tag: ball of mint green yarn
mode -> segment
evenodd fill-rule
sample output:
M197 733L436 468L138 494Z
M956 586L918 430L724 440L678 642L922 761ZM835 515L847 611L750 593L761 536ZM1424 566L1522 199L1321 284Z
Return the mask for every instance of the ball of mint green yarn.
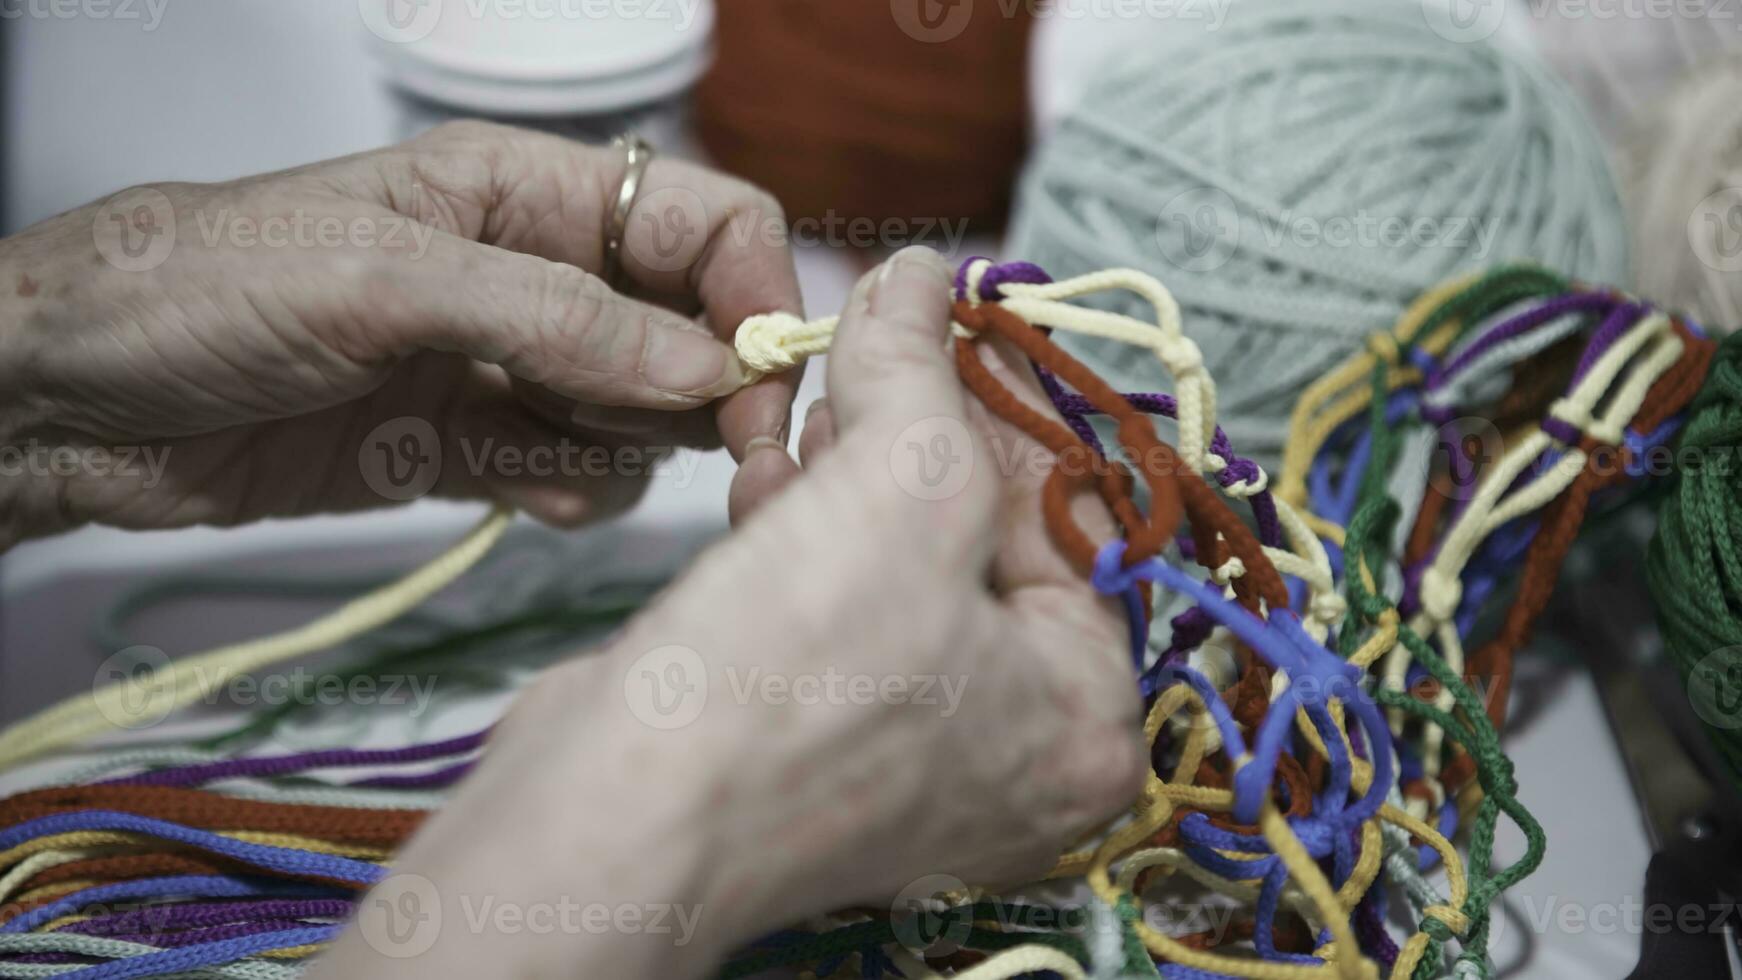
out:
M1057 279L1107 267L1132 266L1155 275L1172 291L1220 389L1221 422L1239 451L1273 466L1298 393L1392 323L1418 294L1455 273L1526 258L1585 279L1624 285L1628 269L1623 213L1603 149L1576 101L1537 59L1435 25L1419 0L1234 0L1218 30L1190 30L1170 24L1108 63L1030 161L1019 194L1007 255L1037 262ZM1061 341L1125 391L1164 389L1167 376L1150 355L1120 344L1062 335Z

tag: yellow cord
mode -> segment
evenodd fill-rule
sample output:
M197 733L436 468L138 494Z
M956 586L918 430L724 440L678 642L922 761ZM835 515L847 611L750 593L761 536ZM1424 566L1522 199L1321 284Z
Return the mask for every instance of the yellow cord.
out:
M457 578L483 557L500 537L512 519L512 510L498 506L451 549L399 580L352 601L332 613L291 631L227 646L174 662L169 669L144 678L129 678L68 699L0 733L0 771L111 729L140 727L200 700L238 677L279 663L325 650L399 617Z

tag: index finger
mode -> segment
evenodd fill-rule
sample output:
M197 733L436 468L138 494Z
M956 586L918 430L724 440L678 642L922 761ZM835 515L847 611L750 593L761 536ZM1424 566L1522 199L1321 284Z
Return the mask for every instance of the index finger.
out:
M346 160L317 174L424 222L488 244L569 264L603 276L606 237L626 169L625 155L614 149L583 144L552 135L489 123L465 122L446 124L409 143L364 157L369 166L353 169ZM674 305L687 315L701 310L709 330L729 343L744 318L770 312L803 313L783 212L773 198L751 184L691 163L658 157L646 168L625 226L620 256L626 291ZM721 437L736 459L757 436L784 441L801 371L771 377L718 402Z
M680 161L655 159L646 172L625 228L621 258L626 279L655 294L694 297L714 335L730 343L739 325L751 316L777 312L804 313L784 212L775 199L750 184ZM760 436L785 444L790 430L790 410L802 377L802 367L771 376L719 401L716 411L722 439L735 458L742 460L747 443Z

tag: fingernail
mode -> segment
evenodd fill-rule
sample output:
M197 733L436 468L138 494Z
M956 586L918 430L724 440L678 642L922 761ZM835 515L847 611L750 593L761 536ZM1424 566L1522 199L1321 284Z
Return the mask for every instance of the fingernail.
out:
M909 246L896 253L880 269L870 291L870 311L875 315L886 314L899 307L904 307L926 291L947 290L950 284L947 266L936 252L923 246Z
M745 460L759 451L770 449L777 451L785 455L787 451L785 444L767 436L757 436L748 441L745 446L744 456Z
M741 363L729 348L711 337L682 329L654 328L642 364L643 379L651 386L677 394L712 397L729 393L742 387L745 381Z
M826 398L817 398L808 405L805 412L805 419L808 421L812 415L826 404Z

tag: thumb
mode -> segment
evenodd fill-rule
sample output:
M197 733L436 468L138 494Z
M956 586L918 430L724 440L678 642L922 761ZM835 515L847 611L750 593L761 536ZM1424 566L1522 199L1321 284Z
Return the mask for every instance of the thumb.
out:
M733 350L696 323L676 313L614 293L600 278L575 267L433 231L421 255L377 255L370 270L360 316L339 320L342 326L357 330L376 356L405 356L425 349L452 352L503 368L510 374L582 403L679 411L694 408L744 386L743 369Z
M996 516L999 481L992 454L973 415L950 348L950 276L942 258L928 249L909 247L860 282L842 315L827 363L828 398L838 444L820 466L822 472L851 469L858 487L892 489L866 499L874 513L879 502L887 508L878 533L901 527L917 532L932 546L983 551Z
M828 359L827 383L836 429L842 436L871 417L898 409L915 419L938 414L965 420L965 396L948 348L950 315L950 278L946 264L935 251L917 246L902 250L859 281L843 313Z

